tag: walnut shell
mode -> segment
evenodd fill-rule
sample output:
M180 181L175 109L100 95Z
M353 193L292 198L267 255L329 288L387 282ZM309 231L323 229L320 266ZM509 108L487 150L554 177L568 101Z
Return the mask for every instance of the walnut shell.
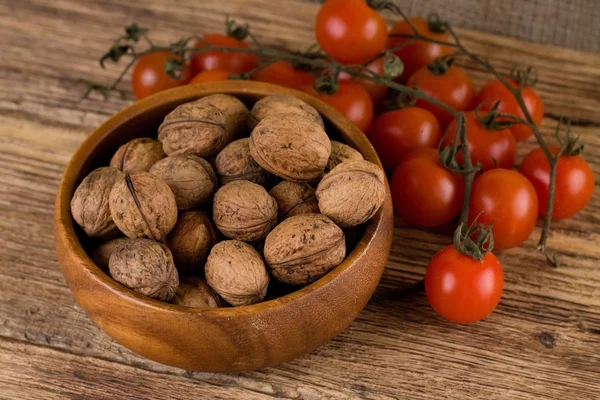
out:
M340 142L331 140L331 154L324 172L328 172L335 167L345 161L359 160L363 160L364 158L360 152L349 146Z
M173 229L177 220L177 204L172 191L166 183L148 172L136 172L138 173L127 174L114 185L109 197L109 203L111 215L117 226L124 234L131 238L145 237L160 241Z
M245 241L254 241L264 238L277 222L277 203L267 192L263 187L249 181L238 180L221 187L215 194L213 204L213 217L216 227L226 236L230 238Z
M174 296L179 284L178 274L173 262L172 254L167 247L160 243L147 239L130 239L116 249L110 258L109 265L110 275L121 284L148 297L164 301L170 301Z
M217 188L218 184L216 175L211 165L205 160L199 157L190 155L178 155L176 156L170 156L158 162L151 168L150 173L160 178L169 186L173 193L179 210L186 210L197 207L209 201Z
M166 116L158 131L158 139L162 142L164 151L168 156L185 154L206 157L216 154L228 143L225 118L222 112L216 107L210 104L199 105L195 102L180 105Z
M317 110L304 101L294 96L285 94L273 95L265 97L255 103L250 112L250 117L248 123L251 129L252 129L267 116L272 115L296 115L310 120L318 124L324 129L324 123L322 118Z
M199 277L195 276L188 276L180 278L180 283L173 300L173 304L188 307L217 308L221 306L221 300L217 294Z
M386 190L385 177L384 173L377 165L365 160L347 161L340 164L325 175L317 187L316 194L321 212L342 227L354 226L364 223L376 213L384 201Z
M269 193L276 201L278 205L278 220L282 221L290 217L295 215L315 213L319 213L318 203L315 195L315 191L309 184L302 182L283 181L271 189Z
M344 233L332 220L321 214L303 214L291 217L279 224L267 237L264 248L264 256L268 267L274 277L280 281L293 285L303 285L315 281L337 266L344 260L346 250Z
M101 244L93 249L90 253L90 257L99 268L106 272L108 272L109 260L114 251L120 246L130 239L122 237L120 237L108 241Z
M174 228L167 237L166 244L171 251L175 260L175 264L180 274L201 274L210 250L217 241L217 233L209 217L205 213L198 211L187 211L180 215Z
M195 103L199 105L211 104L217 108L223 113L225 120L225 126L228 137L228 141L232 141L244 134L248 129L248 120L250 113L248 109L244 103L235 97L225 94L215 94L197 100Z
M209 255L205 269L207 283L214 290L226 301L233 306L238 306L252 304L262 301L265 297L269 282L269 277L263 261L259 253L249 244L237 240L221 241L214 246Z
M247 180L264 186L269 178L270 174L257 163L250 154L249 149L249 138L243 138L230 143L217 155L215 162L216 170L220 180L223 185L235 180Z
M118 169L111 167L100 167L88 174L74 192L70 205L72 215L77 224L81 227L87 236L94 237L103 237L115 235L118 231L110 212L108 200L111 191L116 182L123 178L123 174Z
M110 162L110 166L117 168L124 172L130 172L149 171L154 164L166 156L163 150L162 143L154 139L145 137L131 140L120 147L113 156Z
M265 117L256 127L250 136L249 147L251 156L266 170L284 179L296 181L307 181L318 177L323 174L331 152L331 143L323 128L317 124L305 118L295 115L279 115Z

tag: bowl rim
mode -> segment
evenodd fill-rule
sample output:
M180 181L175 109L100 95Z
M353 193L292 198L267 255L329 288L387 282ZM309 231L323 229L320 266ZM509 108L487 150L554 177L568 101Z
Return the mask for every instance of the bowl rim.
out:
M375 239L378 228L383 224L385 201L378 211L368 222L362 236L354 248L338 266L316 281L291 293L279 297L254 304L234 307L214 308L188 307L172 304L149 298L128 288L114 280L96 264L85 250L76 233L70 210L70 204L79 172L94 148L102 142L106 134L124 123L166 103L172 103L196 99L213 94L228 94L234 96L242 94L265 96L276 94L289 94L298 97L317 109L322 116L339 131L353 138L353 143L363 156L383 169L381 162L365 134L335 109L318 99L306 93L272 84L252 81L230 80L180 86L144 98L126 107L109 118L90 133L73 154L63 173L58 190L55 205L55 239L65 238L63 245L77 258L77 268L82 268L90 278L95 280L117 295L126 297L137 305L175 313L229 317L242 314L256 314L266 310L278 307L319 290L354 265L354 260L360 256ZM390 196L389 185L385 179L386 196Z

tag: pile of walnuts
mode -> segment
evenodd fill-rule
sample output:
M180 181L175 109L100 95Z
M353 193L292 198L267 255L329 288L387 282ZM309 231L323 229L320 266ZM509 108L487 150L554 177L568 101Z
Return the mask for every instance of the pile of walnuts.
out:
M102 243L91 252L91 258L121 284L148 297L189 307L219 307L226 303L235 306L257 303L265 298L271 277L288 285L301 286L317 280L341 263L346 255L346 237L343 229L363 224L375 214L385 199L384 172L348 145L329 140L322 118L314 108L296 97L283 95L265 97L254 105L251 111L238 99L229 95L217 94L181 105L167 115L158 130L158 140L150 138L135 139L121 146L111 159L110 166L97 168L84 179L74 193L71 204L73 218L87 236L101 239Z

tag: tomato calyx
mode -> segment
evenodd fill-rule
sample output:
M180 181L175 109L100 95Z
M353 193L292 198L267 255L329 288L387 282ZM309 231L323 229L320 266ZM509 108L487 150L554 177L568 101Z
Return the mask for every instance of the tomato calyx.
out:
M398 110L406 108L415 107L417 100L415 97L402 92L397 92L387 98L383 102L383 106L388 110Z
M445 137L442 138L439 143L438 148L439 161L442 166L451 172L463 175L467 175L479 172L482 169L479 163L471 167L467 167L463 164L459 163L456 158L457 154L461 152L464 154L464 149L466 146L468 152L466 133L466 122L463 114L461 118L457 118L458 125L457 126L457 130L452 141L448 145L444 147Z
M571 120L560 117L559 121L555 130L555 136L560 146L559 153L554 157L558 158L560 155L571 156L577 156L583 151L584 147L583 143L581 143L579 134L575 137L571 136ZM560 132L563 123L566 125L565 133L563 137Z
M476 217L472 224L465 229L464 223L460 224L455 231L453 238L453 242L456 249L459 253L466 255L478 261L483 261L484 256L493 250L494 243L494 239L492 231L493 223L487 226L482 224L477 224L477 219Z
M447 73L450 68L455 60L452 55L443 56L438 58L433 62L427 65L427 67L434 75L438 76Z
M318 93L323 93L328 95L332 95L336 93L339 89L339 75L341 71L339 69L335 69L316 78L313 84L313 89Z
M432 13L428 15L427 20L430 31L437 33L444 33L447 31L448 27L448 23L440 18L438 14L436 13Z
M225 24L226 26L226 35L230 36L239 40L243 40L249 36L249 25L247 24L241 25L239 24L229 16L227 16Z
M489 130L503 130L508 128L519 123L518 121L507 119L499 119L499 108L501 101L496 101L491 109L487 113L482 115L480 111L482 107L487 103L485 102L479 104L474 111L476 118L482 126Z
M536 68L532 66L523 66L519 64L514 64L511 69L510 75L512 79L518 83L520 87L531 87L535 86L538 80L538 73Z

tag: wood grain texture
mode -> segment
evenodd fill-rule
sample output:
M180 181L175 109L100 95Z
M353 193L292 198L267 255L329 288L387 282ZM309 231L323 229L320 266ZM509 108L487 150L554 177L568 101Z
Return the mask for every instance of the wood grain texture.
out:
M312 24L318 4L288 0L285 7L273 7L271 0L187 1L93 2L24 0L17 2L0 2L0 246L0 355L3 361L0 376L0 398L114 398L178 397L180 388L209 397L214 387L226 398L259 397L309 399L324 398L443 399L466 398L501 399L592 399L600 397L600 246L600 189L596 189L591 203L578 217L556 223L548 244L562 254L563 268L551 270L534 248L539 230L520 248L498 253L506 272L506 288L498 310L483 322L470 326L458 326L444 322L432 312L422 294L408 294L398 299L385 298L385 288L408 286L424 275L427 260L442 246L449 243L450 227L433 231L416 230L397 219L393 248L379 293L346 331L313 353L284 365L256 372L230 375L191 373L153 363L117 345L93 325L71 297L56 262L52 232L52 207L61 174L72 153L93 128L134 100L125 81L121 87L128 92L104 102L99 98L77 101L81 92L80 77L108 82L118 71L112 67L103 72L96 61L124 25L133 21L153 28L156 38L164 43L186 34L221 29L225 13L251 23L259 38L267 43L301 49L313 41ZM575 119L574 131L586 142L586 159L591 162L596 176L600 173L600 66L600 56L460 29L464 42L506 72L515 61L538 66L541 79L538 89L546 105L547 114L541 130L550 137L558 116L567 114ZM489 77L477 67L466 64L478 87ZM135 381L138 376L158 391L148 394ZM519 150L521 156L534 145L529 141ZM86 375L85 384L69 370Z

